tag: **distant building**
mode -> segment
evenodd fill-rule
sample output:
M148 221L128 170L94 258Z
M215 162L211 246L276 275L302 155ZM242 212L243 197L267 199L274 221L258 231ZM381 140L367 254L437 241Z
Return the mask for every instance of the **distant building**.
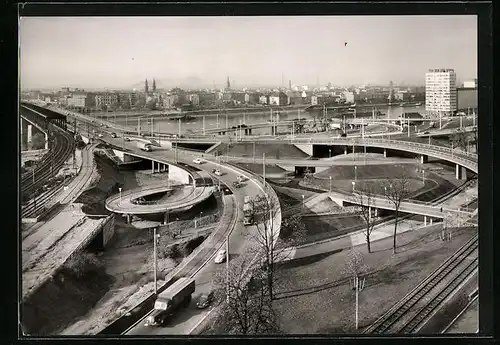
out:
M203 92L198 94L199 98L199 101L200 105L208 106L213 105L216 99L216 94L214 93L207 92Z
M395 92L395 100L404 102L412 100L411 99L411 93L410 93L406 90L402 91L399 91Z
M357 93L350 91L345 91L344 93L343 91L342 98L344 99L346 103L354 103L360 99L360 97Z
M71 97L68 97L67 101L67 105L72 107L84 109L82 108L89 108L93 107L95 102L92 98L92 94L82 93L73 93Z
M287 104L290 105L300 105L304 104L304 98L302 97L302 93L297 91L290 91L286 93L286 94L288 98Z
M463 84L463 88L477 88L477 79L475 79L471 81L465 81Z
M477 108L478 106L478 89L476 88L469 88L463 87L465 88L457 88L457 109L459 109L463 110L469 108Z
M247 93L239 92L235 92L233 93L232 94L232 99L238 104L245 104L249 102L249 96Z
M264 94L263 94L259 96L259 103L262 104L269 104L269 96Z
M104 105L108 106L117 104L118 102L118 95L115 93L102 93L104 94L99 94L95 95L95 103L96 107L100 108Z
M426 89L425 93L426 111L436 113L452 114L457 108L456 74L453 69L430 69L426 75Z
M269 95L269 103L270 105L274 105L283 106L288 105L288 98L286 94L282 92L276 92Z
M198 94L189 94L187 100L194 106L198 106L200 103L200 98Z
M167 109L171 109L176 107L181 101L180 96L176 94L172 94L168 95L165 95L163 99L163 108Z

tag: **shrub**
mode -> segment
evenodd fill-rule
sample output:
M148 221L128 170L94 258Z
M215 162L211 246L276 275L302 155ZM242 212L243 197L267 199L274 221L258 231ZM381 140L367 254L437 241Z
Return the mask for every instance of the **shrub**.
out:
M176 259L181 257L182 255L181 250L180 252L179 246L178 244L174 244L174 245L167 247L162 251L161 252L163 256L163 258L167 257L171 259Z
M186 242L186 243L184 246L184 256L186 257L191 254L193 250L197 248L204 240L204 236L200 236Z
M93 273L96 273L102 270L104 266L94 254L90 253L81 253L73 256L64 264L64 268L68 269L70 273L74 275L77 279Z

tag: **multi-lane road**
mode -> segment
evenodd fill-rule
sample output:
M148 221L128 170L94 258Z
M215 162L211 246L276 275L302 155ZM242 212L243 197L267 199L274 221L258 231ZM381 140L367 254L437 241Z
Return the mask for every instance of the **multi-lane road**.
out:
M156 328L144 326L144 319L133 328L126 334L139 335L180 334L188 334L207 314L209 310L197 310L193 301L188 308L180 311L172 322L170 326ZM229 258L234 258L245 253L245 247L249 245L250 239L249 232L256 231L255 227L244 227L242 220L242 211L236 208L235 212L238 212L236 223L229 237ZM216 265L212 259L194 276L196 283L196 290L193 296L195 301L201 293L207 292L213 289L212 281L216 271L220 269L224 269L224 265ZM259 182L250 179L245 181L243 187L233 190L237 208L244 203L244 196L248 195L253 198L262 193ZM221 182L230 186L240 173L233 168L208 161L198 166L199 170L210 171L214 168L218 168L223 174L220 178ZM136 151L142 156L146 156L159 161L174 161L175 158L171 150L159 149L146 153L141 151L128 142L125 147L133 152ZM182 155L178 157L178 162L192 164L192 160L194 156ZM119 137L114 139L107 137L106 142L117 145L120 141Z

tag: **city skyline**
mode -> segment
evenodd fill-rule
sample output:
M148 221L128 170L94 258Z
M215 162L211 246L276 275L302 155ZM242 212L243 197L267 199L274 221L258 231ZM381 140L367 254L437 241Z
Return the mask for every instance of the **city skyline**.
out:
M147 78L156 79L160 87L224 87L228 75L235 89L242 86L288 86L289 80L296 85L323 85L330 82L336 85L373 84L387 85L391 79L396 85L425 85L425 74L429 68L454 68L460 81L477 78L477 18L473 16L327 16L316 17L299 17L177 17L51 18L29 17L20 19L20 74L22 88L58 88L64 86L94 88L130 88Z

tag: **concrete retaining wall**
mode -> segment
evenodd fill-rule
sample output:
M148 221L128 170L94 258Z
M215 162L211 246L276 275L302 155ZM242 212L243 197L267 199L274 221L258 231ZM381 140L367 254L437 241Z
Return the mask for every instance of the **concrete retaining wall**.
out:
M189 173L185 170L173 165L169 165L168 178L170 180L178 181L179 182L183 184L189 184L190 182L190 177Z
M313 145L311 144L294 144L295 148L296 147L303 152L310 156L314 155L313 154Z

